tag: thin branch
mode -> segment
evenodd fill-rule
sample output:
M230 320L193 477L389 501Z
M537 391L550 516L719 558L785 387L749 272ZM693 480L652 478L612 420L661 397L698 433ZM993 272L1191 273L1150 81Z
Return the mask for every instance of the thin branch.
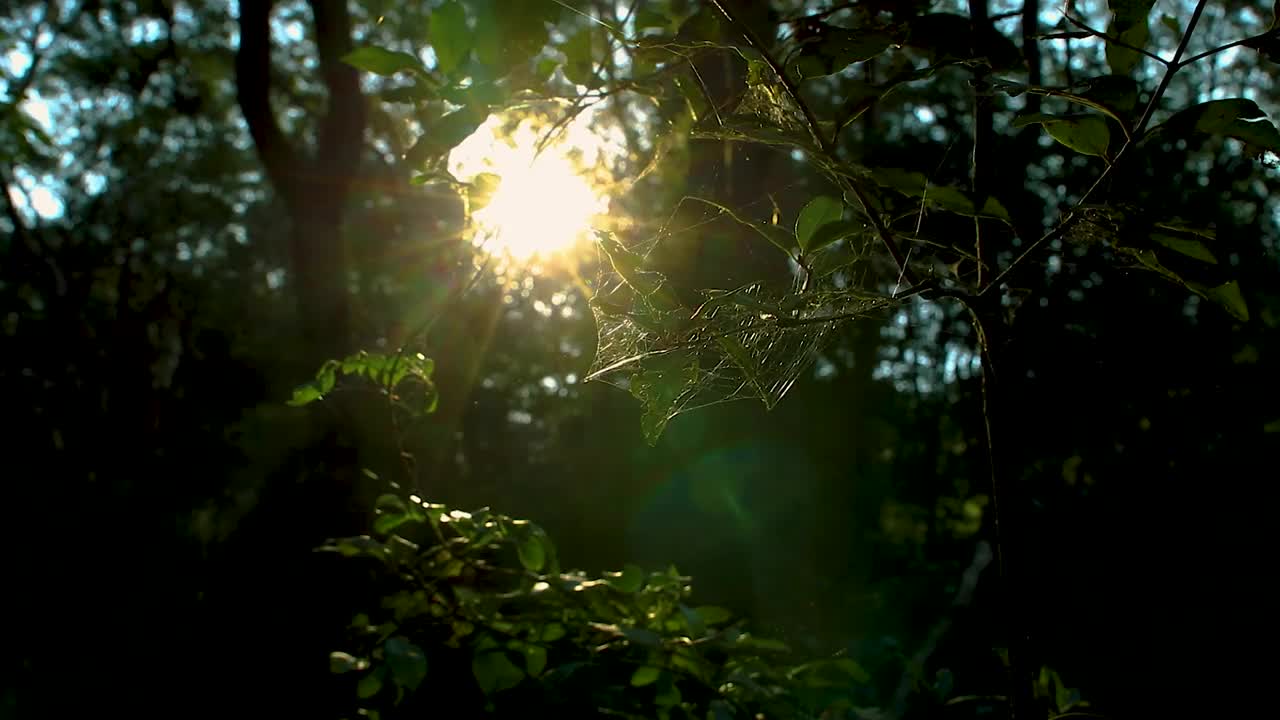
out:
M1111 44L1127 49L1145 56L1168 67L1174 63L1164 59L1153 53L1090 27L1082 21L1072 17L1068 13L1064 13L1064 19L1086 32Z
M1080 209L1084 206L1141 137L1163 95L1166 91L1174 74L1188 63L1181 60L1208 0L1199 0L1172 60L1166 62L1167 68L1158 87L1151 97L1140 120L1124 144L1097 179L1079 199L1061 222L1034 242L988 284L979 288L978 294L983 295L997 287L1035 252L1048 242L1064 235L1080 218Z
M1178 63L1179 69L1211 56L1242 45L1252 48L1265 41L1272 40L1280 35L1280 31L1274 30L1270 30L1265 33L1241 39L1221 46L1213 49L1202 52Z
M1140 137L1144 131L1175 73L1181 68L1180 60L1184 54L1204 9L1207 4L1207 0L1199 0L1176 51L1159 85L1149 101L1142 117L1132 134L1134 139ZM1125 145L1126 149L1133 141Z
M824 138L819 124L812 110L800 95L798 87L788 77L785 70L752 29L738 18L734 14L722 0L711 0L712 5L746 38L750 46L762 56L780 82L785 92L802 113L810 134L824 155L834 160L836 155L834 138ZM892 234L877 214L866 190L858 182L838 174L837 181L846 192L852 193L859 203L864 214L896 264L900 274L911 286L918 285L917 280L907 263Z

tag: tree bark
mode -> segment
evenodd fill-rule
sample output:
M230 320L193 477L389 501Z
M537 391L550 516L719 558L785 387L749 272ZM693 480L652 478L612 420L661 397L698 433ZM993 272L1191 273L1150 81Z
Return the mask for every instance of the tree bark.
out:
M349 12L345 0L310 0L321 77L328 93L328 108L318 124L317 145L310 154L291 143L279 126L271 106L270 0L243 0L239 14L240 44L236 58L237 99L267 176L284 203L291 221L289 243L291 279L298 305L299 328L308 360L315 363L350 352L351 328L348 292L348 269L342 227L346 200L360 161L366 113L357 71L340 60L351 48Z

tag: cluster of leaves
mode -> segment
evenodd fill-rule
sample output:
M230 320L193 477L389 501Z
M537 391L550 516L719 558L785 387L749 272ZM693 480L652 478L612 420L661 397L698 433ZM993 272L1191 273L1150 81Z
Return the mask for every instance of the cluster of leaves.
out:
M562 716L593 716L601 710L626 717L749 717L761 712L774 716L820 707L850 707L859 685L870 679L849 659L825 660L788 668L781 661L790 652L783 643L751 634L722 607L690 605L691 581L674 567L650 573L633 564L599 578L561 569L554 543L538 525L482 509L469 512L386 493L375 504L374 534L334 539L319 549L368 562L381 596L380 608L356 615L351 625L351 647L330 655L331 671L352 677L363 714L373 717L411 711L420 691L447 688L454 700L470 698L490 712L527 712L531 703ZM313 380L297 388L290 405L301 406L322 399L335 389L338 376L353 376L373 382L394 398L403 383L413 380L427 400L415 407L420 415L435 410L434 363L421 355L362 353L323 364ZM458 667L469 667L470 672L458 678Z
M407 409L416 414L433 413L438 402L438 394L432 378L434 361L420 353L408 353L386 354L361 351L342 360L329 360L322 365L311 381L297 387L288 403L292 406L303 406L322 399L335 389L339 375L362 378L374 384L398 403L406 402L397 392L413 393L413 402Z
M743 718L757 715L799 717L825 709L852 707L858 686L870 680L851 659L830 659L788 668L782 662L789 650L782 643L751 634L722 607L689 605L690 581L675 569L649 573L634 565L596 577L561 569L553 542L539 526L482 509L470 513L391 494L378 499L375 535L334 539L321 549L366 561L385 591L379 608L357 615L351 626L351 646L330 656L332 671L352 677L365 714L373 718L411 712L417 698L439 700L442 690L455 702L472 697L490 713L582 717L605 713L624 717Z
M1014 267L992 267L996 256L984 257L937 217L962 216L1004 224L996 233L1011 237L1015 225L997 189L933 184L920 169L866 166L838 155L841 134L857 118L905 84L941 77L940 70L957 65L972 73L977 97L1034 95L1061 106L1012 111L1008 126L1014 131L1037 125L1068 151L1102 160L1100 177L1069 212L1037 236L1019 238L1034 251L1059 238L1103 244L1120 265L1147 270L1210 301L1243 322L1250 316L1244 292L1214 251L1215 229L1192 224L1141 199L1123 201L1129 190L1120 180L1156 155L1194 147L1213 136L1241 141L1254 158L1280 152L1280 132L1255 102L1242 98L1204 101L1175 112L1162 123L1148 127L1172 75L1186 65L1222 50L1164 60L1144 50L1153 2L1113 2L1111 36L1092 30L1070 16L1063 21L1085 29L1044 35L1041 39L1094 37L1106 42L1111 74L1079 80L1066 87L1035 86L995 75L1021 69L1021 53L990 25L978 27L967 17L904 7L889 12L873 3L851 9L838 24L812 18L801 20L791 37L761 39L750 29L753 21L717 4L689 18L670 38L646 37L640 45L687 58L692 37L707 37L692 47L739 57L748 65L734 110L726 111L676 78L684 112L693 118L690 137L785 147L803 153L843 196L816 196L800 213L793 232L779 225L750 221L713 202L726 215L745 224L787 255L801 278L791 295L762 302L760 296L727 289L702 291L710 298L751 306L763 320L794 321L805 296L831 292L813 279L813 263L829 245L851 238L870 238L885 246L897 266L896 286L921 271L908 285L927 292L930 285L960 299L985 296ZM660 277L639 278L624 248L608 250L616 287L627 287L634 300L624 313L600 311L619 304L613 296L598 295L595 303L602 341L624 335L649 339L628 344L627 386L645 405L645 430L651 441L671 416L687 408L696 384L705 384L716 375L698 372L709 364L671 360L671 348L690 343L670 330L695 325L700 313L672 305L670 293L656 290ZM718 345L729 362L710 365L736 370L724 397L759 396L769 407L779 399L774 389L749 391L777 337L768 334L746 335L741 326L728 332L733 344L726 348L723 329L704 347ZM878 57L883 82L843 81L846 100L827 117L806 100L806 83L840 74ZM1166 65L1159 88L1146 92L1130 74L1144 54ZM769 364L803 368L817 348L814 342L792 345L793 358L768 357ZM933 263L913 266L901 247L905 243L937 250ZM1120 185L1102 211L1095 205L1109 176ZM1163 22L1185 41L1195 29L1166 16ZM845 295L858 295L845 273L833 275ZM962 273L965 259L986 265L986 273ZM832 323L857 317L859 312L826 313ZM617 353L596 367L617 371ZM1089 221L1091 214L1112 218L1110 226ZM730 29L708 34L706 28L718 23ZM806 322L821 322L820 313L805 317ZM950 274L937 275L937 267L951 267ZM922 225L927 207L934 219Z

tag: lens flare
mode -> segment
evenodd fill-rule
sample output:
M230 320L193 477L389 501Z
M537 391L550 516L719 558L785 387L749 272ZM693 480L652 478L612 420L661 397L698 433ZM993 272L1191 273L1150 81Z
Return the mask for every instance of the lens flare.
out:
M465 182L482 173L493 173L502 180L486 206L472 214L477 241L487 249L520 262L559 254L582 240L598 218L609 212L609 198L592 173L613 150L609 140L593 132L584 118L569 124L559 138L538 152L539 143L548 130L539 131L527 118L510 133L502 133L500 118L492 117L450 154L450 171Z

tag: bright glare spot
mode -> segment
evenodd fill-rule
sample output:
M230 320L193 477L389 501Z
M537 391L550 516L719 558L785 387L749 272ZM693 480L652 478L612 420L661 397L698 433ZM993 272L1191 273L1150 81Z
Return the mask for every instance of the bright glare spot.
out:
M26 100L21 106L24 111L41 126L46 133L53 131L53 122L49 105L45 100L36 95L34 98Z
M512 134L502 137L500 118L491 117L470 137L454 149L450 157L450 171L461 180L470 182L477 174L486 172L498 175L502 179L488 205L472 214L477 228L476 241L488 250L520 261L549 256L565 250L584 239L598 217L609 211L609 197L591 176L600 163L618 151L610 141L592 132L587 112L565 128L559 139L537 153L538 145L548 130L536 128L529 119L522 122Z
M62 214L64 209L62 201L50 190L42 186L37 186L30 191L30 200L32 208L41 218L50 219L57 218Z

